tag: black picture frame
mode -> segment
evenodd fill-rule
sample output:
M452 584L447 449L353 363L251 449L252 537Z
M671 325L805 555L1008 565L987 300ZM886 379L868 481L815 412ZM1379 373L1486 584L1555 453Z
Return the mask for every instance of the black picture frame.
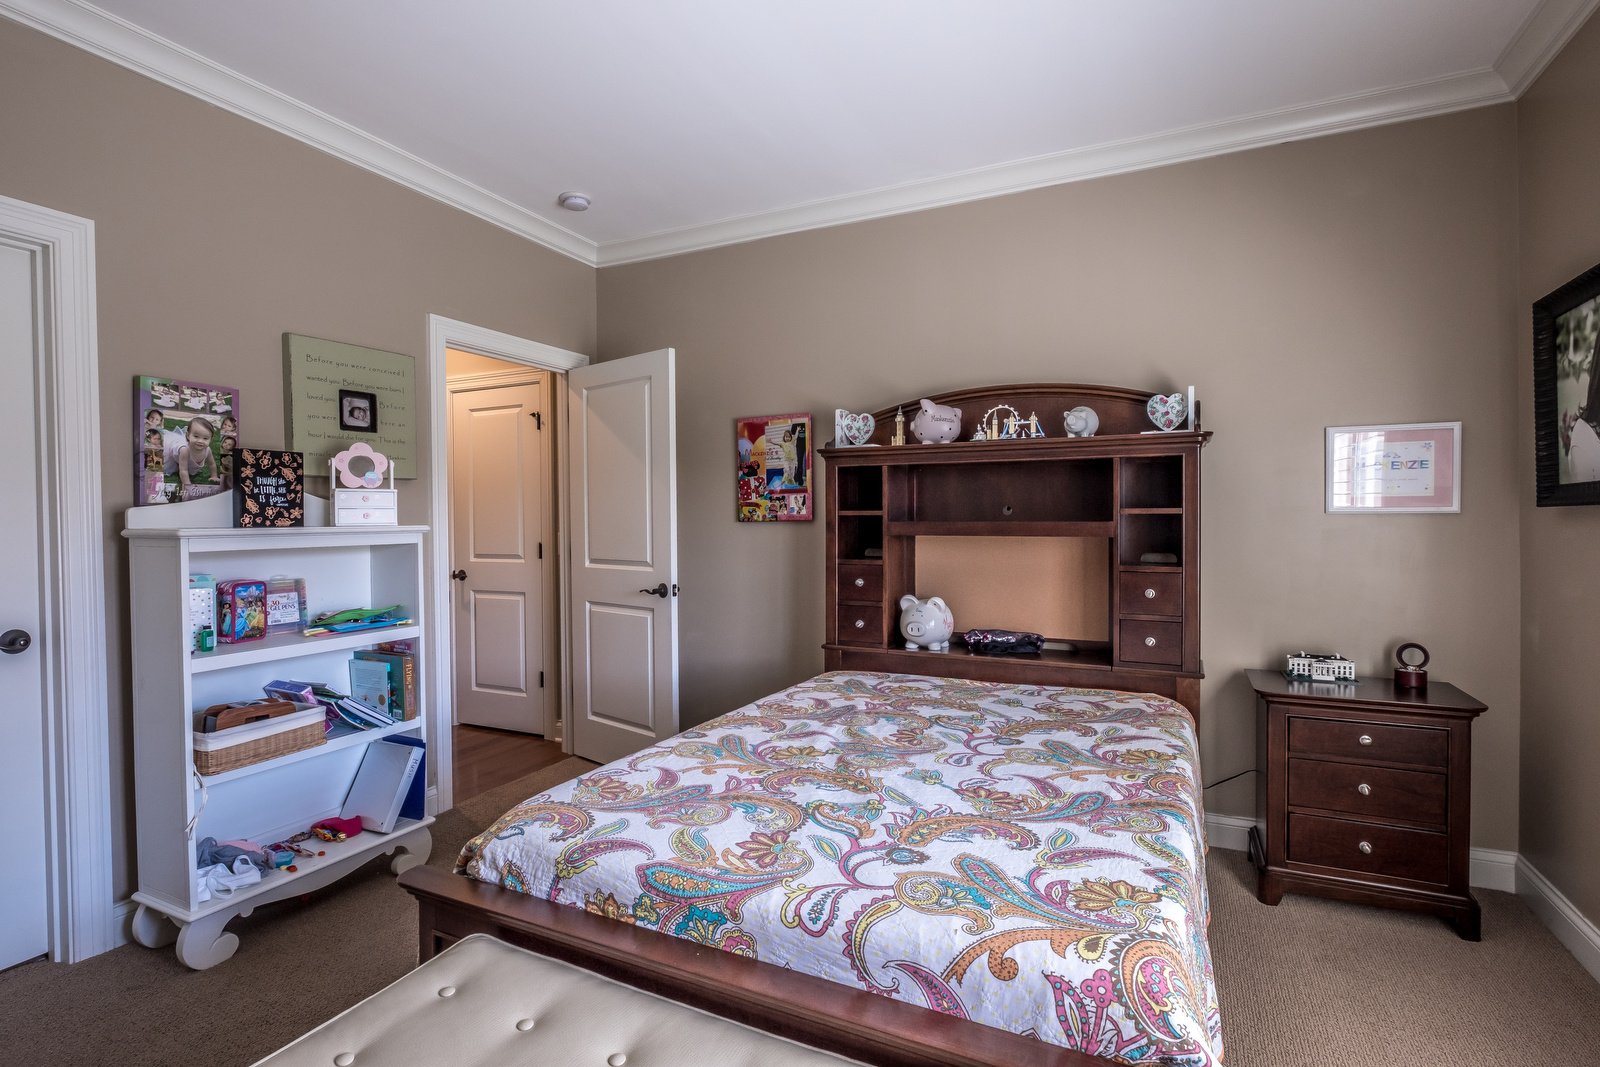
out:
M376 433L378 429L378 409L376 393L353 390L341 389L338 392L338 408L340 429L345 432L366 433Z
M1535 426L1536 502L1539 507L1600 504L1600 470L1585 462L1585 469L1595 471L1594 480L1563 480L1570 468L1574 443L1592 457L1600 444L1589 444L1591 436L1600 443L1600 336L1600 263L1534 303L1532 310ZM1587 385L1577 393L1585 364L1588 369Z

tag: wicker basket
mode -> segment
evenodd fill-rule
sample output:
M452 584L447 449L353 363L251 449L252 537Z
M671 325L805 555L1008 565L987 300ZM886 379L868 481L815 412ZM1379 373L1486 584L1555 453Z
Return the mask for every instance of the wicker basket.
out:
M254 724L212 734L196 734L193 756L196 771L203 776L213 776L257 763L326 744L326 732L323 717L318 715L303 723L280 729L271 729L268 724ZM237 739L228 736L237 732Z

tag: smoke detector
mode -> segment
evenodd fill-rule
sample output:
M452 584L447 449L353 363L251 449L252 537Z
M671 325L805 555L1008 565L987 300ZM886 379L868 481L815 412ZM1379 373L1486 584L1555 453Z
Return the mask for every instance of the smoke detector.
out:
M558 205L570 211L581 212L587 210L590 205L590 197L583 193L568 191L560 194L557 199Z

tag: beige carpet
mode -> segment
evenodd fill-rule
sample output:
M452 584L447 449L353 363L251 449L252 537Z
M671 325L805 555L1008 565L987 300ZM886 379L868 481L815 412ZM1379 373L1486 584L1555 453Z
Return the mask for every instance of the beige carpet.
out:
M1498 1067L1591 1063L1600 1059L1600 988L1513 895L1482 891L1485 940L1469 945L1433 919L1293 896L1274 909L1253 898L1254 875L1243 854L1214 849L1209 866L1215 952L1229 1067L1375 1067L1404 1064ZM415 908L380 861L299 903L285 902L233 923L242 943L235 958L207 972L189 972L168 949L153 951L130 945L78 965L28 964L0 975L0 1061L46 1065L248 1065L405 973L416 962ZM461 844L516 801L594 766L570 759L444 812L434 826L433 865L450 866Z

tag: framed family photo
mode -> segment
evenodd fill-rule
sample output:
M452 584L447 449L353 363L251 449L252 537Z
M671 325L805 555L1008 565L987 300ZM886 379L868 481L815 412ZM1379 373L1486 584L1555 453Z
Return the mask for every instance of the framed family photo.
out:
M1327 427L1325 443L1325 511L1330 514L1395 513L1456 513L1460 511L1461 459L1461 422L1425 423Z
M1596 266L1533 304L1536 495L1537 506L1600 504L1600 349L1600 265Z

